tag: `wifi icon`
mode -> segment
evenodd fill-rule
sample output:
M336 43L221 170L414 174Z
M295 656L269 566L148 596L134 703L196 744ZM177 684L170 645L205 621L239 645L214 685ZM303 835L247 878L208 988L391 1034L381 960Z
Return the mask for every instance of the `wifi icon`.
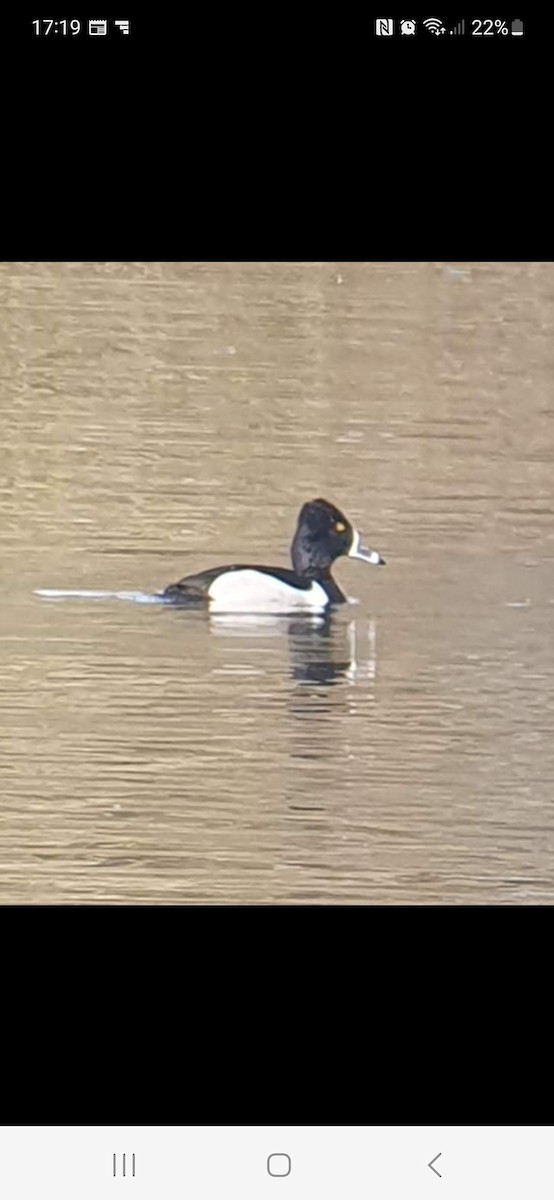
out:
M430 32L437 36L445 33L446 29L440 20L435 18L424 19L422 23Z

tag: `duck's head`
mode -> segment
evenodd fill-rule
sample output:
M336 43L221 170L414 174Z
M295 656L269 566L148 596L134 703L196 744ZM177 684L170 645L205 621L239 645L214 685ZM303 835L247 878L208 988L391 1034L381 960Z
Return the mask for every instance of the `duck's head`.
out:
M363 547L360 533L356 530L341 511L324 499L317 499L304 504L300 512L294 537L291 548L291 556L294 569L300 575L314 576L327 572L338 557L347 556L375 565L384 565L384 560L377 551Z

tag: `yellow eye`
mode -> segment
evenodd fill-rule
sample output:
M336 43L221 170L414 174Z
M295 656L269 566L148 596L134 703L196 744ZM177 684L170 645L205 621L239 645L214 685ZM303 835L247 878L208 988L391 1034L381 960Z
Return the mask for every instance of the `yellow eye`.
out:
M335 525L335 530L337 533L341 533L345 531L346 527L342 522L337 522Z

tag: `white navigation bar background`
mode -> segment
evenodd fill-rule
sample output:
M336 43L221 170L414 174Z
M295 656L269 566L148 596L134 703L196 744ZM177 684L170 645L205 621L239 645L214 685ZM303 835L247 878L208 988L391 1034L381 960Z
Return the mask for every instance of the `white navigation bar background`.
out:
M0 1196L15 1200L153 1200L388 1200L524 1200L554 1200L554 1126L243 1126L0 1126ZM268 1159L274 1155L269 1168L289 1173L269 1174ZM127 1171L123 1177L123 1154Z

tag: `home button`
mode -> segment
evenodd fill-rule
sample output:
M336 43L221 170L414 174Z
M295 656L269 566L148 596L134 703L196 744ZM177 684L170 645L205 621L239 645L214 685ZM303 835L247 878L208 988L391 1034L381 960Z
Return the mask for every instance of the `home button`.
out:
M288 1154L280 1153L272 1153L267 1160L267 1170L270 1176L279 1177L284 1177L289 1175L291 1171L291 1159Z

